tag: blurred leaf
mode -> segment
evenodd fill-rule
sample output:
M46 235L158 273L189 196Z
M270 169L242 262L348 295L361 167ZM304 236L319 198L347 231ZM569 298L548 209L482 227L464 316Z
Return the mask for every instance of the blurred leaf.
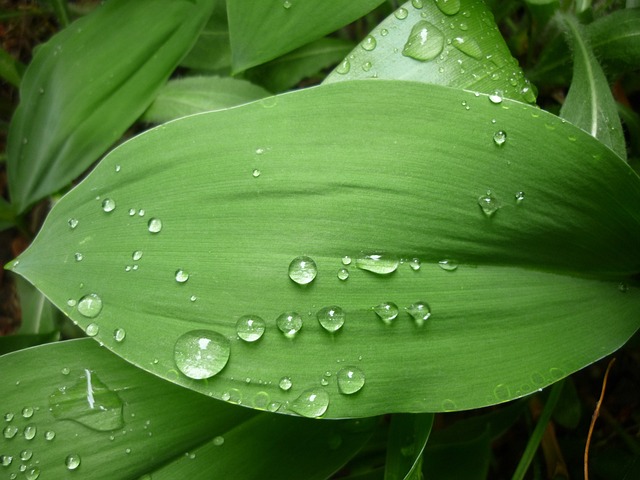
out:
M29 280L85 330L90 324L96 338L119 355L165 379L219 398L253 398L262 388L281 405L280 412L334 418L402 412L461 410L499 403L531 393L618 349L639 327L640 289L633 277L640 269L640 179L615 153L577 127L535 107L506 99L496 105L485 95L422 83L378 80L345 82L289 93L231 109L191 116L157 127L118 147L76 188L56 204L33 244L12 269ZM184 372L189 364L177 340L189 332L199 339L203 329L222 345L221 372L204 382L176 371L176 352ZM420 259L385 276L355 267L363 252L384 252L405 259ZM307 286L297 284L286 274L291 261L303 254L315 259L318 277ZM267 330L255 344L239 340L236 324L243 315L259 315ZM315 318L323 307L338 305L347 313L344 327L331 335ZM304 327L294 339L286 338L276 326L276 317L291 311L300 313ZM345 368L360 370L367 383L356 394L340 394L337 380L346 374ZM399 317L388 326L372 310L385 301L399 306ZM422 327L406 310L425 301L432 312ZM353 258L346 282L337 277L345 254ZM116 342L112 334L118 327L127 331L126 342ZM277 387L285 375L293 382L289 391ZM74 261L76 251L85 255L81 262Z
M27 476L35 469L45 478L65 479L77 476L95 479L136 478L151 473L154 479L171 478L207 479L214 478L277 478L281 479L324 478L335 471L362 446L371 433L367 428L354 428L354 421L319 422L264 413L256 414L251 410L229 405L165 382L128 364L89 339L47 345L1 357L0 366L3 376L0 392L3 402L3 415L10 415L0 439L0 451L12 460L2 471L8 476L24 469ZM75 469L64 466L72 454L79 457L79 466Z
M0 77L10 84L17 87L20 83L22 74L24 70L25 66L8 53L4 49L0 48Z
M582 409L579 396L574 383L571 378L567 378L555 409L553 413L553 419L564 428L571 429L575 429L578 425L581 419Z
M421 463L422 455L433 425L434 414L395 414L391 416L391 421L385 466L385 480L407 480L420 479Z
M250 102L270 95L270 93L262 88L247 81L228 77L188 77L175 80L170 80L159 92L156 98L141 118L146 122L161 123L188 115L235 106Z
M276 58L336 30L341 27L357 19L381 4L384 0L325 0L321 4L314 0L262 0L258 2L251 0L228 0L227 5L232 54L233 72L237 73Z
M181 60L180 66L202 71L224 71L228 74L231 69L231 51L229 39L229 31L227 22L226 1L218 1L207 23L201 32L195 44L186 56Z
M456 440L446 443L428 444L424 454L423 471L425 479L452 480L483 480L487 479L491 457L491 437L488 430L479 434L475 431L469 432Z
M263 65L258 66L246 71L245 76L273 92L282 92L295 86L303 79L319 73L324 68L334 65L345 57L353 47L353 42L331 38L321 38L292 52Z
M52 331L41 334L21 334L17 333L4 336L0 336L0 355L3 355L12 352L43 344L57 341L61 337L57 331Z
M617 106L619 114L628 132L630 157L634 155L639 158L640 154L640 115L631 108L618 103Z
M49 333L56 330L56 325L57 317L61 316L61 312L53 305L49 302L43 294L19 276L15 276L17 291L20 301L22 316L21 326L19 332L21 334L34 334Z
M563 20L567 30L567 34L573 51L574 61L573 78L567 96L560 112L560 116L582 129L605 144L622 158L626 160L626 148L623 131L617 111L617 107L606 78L589 45L582 27L575 18L569 15L563 15Z
M0 197L0 231L14 226L16 220L15 213L11 204L4 199L5 198Z
M460 88L489 94L498 93L499 98L504 97L534 103L536 98L516 61L511 55L493 19L493 15L484 4L473 0L462 0L458 2L443 3L427 2L407 2L381 23L362 41L326 79L324 83L357 79L388 79L411 80ZM453 5L453 7L440 7L436 5Z
M22 213L33 203L67 185L101 156L146 109L180 60L195 41L216 0L199 0L195 3L185 0L111 0L59 33L39 47L23 78L20 91L21 100L10 125L7 164L11 200L18 213Z
M60 26L64 27L68 26L70 22L68 9L67 4L67 0L46 0L49 4L53 10Z

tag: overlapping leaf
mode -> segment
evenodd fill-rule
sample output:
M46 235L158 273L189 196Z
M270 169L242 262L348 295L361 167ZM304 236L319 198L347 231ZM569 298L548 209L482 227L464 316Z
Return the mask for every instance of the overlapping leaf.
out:
M620 347L638 327L640 291L631 276L640 271L640 181L635 173L605 146L581 130L539 109L505 99L496 105L485 95L411 82L353 81L273 97L237 108L189 117L155 128L111 152L88 178L55 206L37 238L13 269L36 285L61 309L117 354L160 377L213 396L252 405L262 390L281 405L279 411L330 417L370 416L381 413L468 409L513 399L549 384ZM194 380L179 372L174 355L175 341L188 331L215 331L230 341L230 359L222 371L207 380ZM389 275L379 275L353 266L362 253L381 252L423 262L416 271L405 264ZM318 277L306 287L293 282L286 273L290 262L301 254L315 259ZM257 343L245 343L236 335L236 321L247 314L263 317L267 330ZM343 328L332 334L322 329L315 315L325 306L339 305L347 314ZM294 339L286 338L276 326L276 317L292 310L303 316L303 327ZM364 373L365 384L359 392L346 395L337 383L345 367ZM420 327L404 309L418 302L429 303L432 316ZM372 309L384 302L397 303L401 313L389 326ZM102 300L101 311L82 316L78 301L93 293ZM300 404L313 399L325 404L311 412ZM444 258L457 262L457 270L437 266ZM112 332L124 328L127 337L119 343ZM277 387L285 375L293 384L288 390ZM348 268L348 280L339 280L339 269Z

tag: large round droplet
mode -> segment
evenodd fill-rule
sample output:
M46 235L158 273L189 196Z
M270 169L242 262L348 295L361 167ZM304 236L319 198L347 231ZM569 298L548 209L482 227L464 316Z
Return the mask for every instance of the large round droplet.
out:
M373 308L375 312L383 322L387 324L391 324L393 320L397 318L399 310L396 304L392 302L385 302L378 305Z
M344 268L342 268L338 270L337 275L338 279L342 280L343 281L347 280L349 277L349 273L348 269Z
M403 55L419 61L425 62L435 58L442 52L444 45L444 34L434 25L422 19L414 25L402 51Z
M317 274L317 266L313 259L307 256L299 256L292 260L289 266L288 272L290 279L301 285L305 285L308 284L314 280Z
M372 253L364 254L364 253L356 259L356 266L361 269L370 271L379 274L389 274L395 271L399 264L399 259L394 255L386 253Z
M254 342L260 339L264 333L266 325L263 319L255 315L244 315L238 319L236 326L236 330L238 337L247 342Z
M332 333L338 330L343 326L346 317L344 310L338 306L330 306L320 309L317 313L317 318L321 326L327 331Z
M199 380L209 378L220 372L228 362L230 353L230 342L226 337L214 331L208 330L193 330L179 337L175 344L174 351L174 357L176 365L182 373L191 378Z
M352 366L347 366L340 370L337 375L337 380L339 391L344 394L353 394L361 390L365 383L365 375L358 367Z
M371 35L369 35L362 41L361 46L362 48L367 51L371 51L375 49L377 45L377 43L376 38Z
M108 213L113 211L116 207L115 201L109 198L108 198L104 200L103 199L102 206L103 211Z
M156 218L151 218L148 223L148 228L149 232L154 233L159 233L162 229L162 222L160 219Z
M79 313L85 317L89 318L93 318L97 317L100 313L102 309L103 304L101 299L96 293L92 293L82 297L79 301L77 305L77 309Z
M302 318L298 313L294 312L285 312L279 316L276 320L276 324L280 331L288 338L292 338L299 332L302 327L303 322Z
M484 214L488 217L492 217L501 207L500 203L489 191L487 194L479 197L477 202Z
M329 403L329 396L325 391L319 390L311 389L303 392L291 405L291 410L305 417L314 418L322 416L327 410Z
M460 0L435 0L435 3L442 13L449 16L457 14L459 12L461 4Z
M405 309L414 320L417 326L422 326L427 319L431 316L431 311L429 305L425 302L420 301L413 304Z
M80 466L81 460L80 456L76 454L71 454L66 457L65 462L66 468L69 470L75 470Z

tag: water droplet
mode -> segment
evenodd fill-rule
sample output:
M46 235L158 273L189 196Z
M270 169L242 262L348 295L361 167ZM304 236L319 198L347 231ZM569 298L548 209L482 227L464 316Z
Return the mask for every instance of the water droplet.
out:
M97 317L100 313L102 309L103 305L102 300L96 293L92 293L82 297L78 302L77 307L78 312L83 316L89 318L93 318Z
M264 320L258 316L254 315L244 315L238 319L236 326L236 330L238 337L247 342L255 342L261 338L265 330L266 326Z
M12 456L6 455L1 455L0 458L0 465L4 466L2 467L7 467L11 465L13 458Z
M299 256L292 260L289 266L288 274L291 279L298 284L303 285L308 284L314 280L317 274L317 266L313 259L307 256Z
M418 9L422 9L424 5L423 2L423 0L411 0L411 3L414 8Z
M69 218L68 220L68 224L71 229L75 229L79 223L77 219L73 218Z
M30 425L25 426L23 433L24 438L27 440L32 440L36 435L37 431L37 427L33 424L28 424Z
M10 412L8 414L7 412L4 416L5 421L8 422L12 421L14 418L14 414Z
M260 176L261 175L261 171L258 169L253 169L252 174L253 177L256 178Z
M24 473L26 480L36 480L40 477L40 472L39 468L32 468Z
M388 274L394 272L397 268L399 264L399 259L394 255L386 253L376 253L364 254L364 253L356 259L356 266L361 269L373 272L379 274Z
M448 259L444 259L440 261L439 260L438 264L441 269L451 272L456 270L458 267L457 263L452 260Z
M225 440L223 436L215 436L213 440L213 445L217 446L221 446L223 445Z
M195 302L197 300L197 296L195 295L191 295L190 300L191 302Z
M124 340L126 336L126 332L123 328L119 328L114 331L113 337L114 335L114 340L119 343L123 341L125 341Z
M46 431L44 435L45 440L50 441L51 441L55 438L56 434L54 431Z
M349 273L348 269L344 268L342 268L338 270L337 275L338 278L343 281L347 280L349 277Z
M223 393L221 398L225 401L230 402L228 403L241 404L242 402L242 395L240 391L237 389L233 388Z
M132 257L133 261L138 261L142 258L143 254L143 252L139 250L133 252Z
M446 15L450 15L449 16L457 14L460 9L460 0L435 0L435 2L440 11Z
M22 414L23 418L30 418L32 417L34 413L34 409L31 407L26 407L22 410Z
M388 31L388 30L383 28L380 32L381 36L387 36L389 32Z
M444 35L436 26L422 19L414 25L402 51L403 55L423 62L431 60L438 56L443 49L444 45Z
M628 285L624 283L619 283L618 286L618 290L623 293L627 293L629 289Z
M508 386L502 383L497 385L494 389L494 396L499 400L509 400L510 398L510 390Z
M409 265L412 270L416 271L420 270L421 266L421 261L417 258L413 258L409 261Z
M394 13L395 17L400 20L403 20L407 18L408 14L408 10L402 7L400 8L398 8Z
M291 410L303 416L310 418L316 418L322 416L327 410L329 403L329 395L325 392L321 390L310 389L303 392L291 405Z
M525 193L522 191L518 191L515 195L516 202L517 204L521 204L524 201L525 197Z
M154 233L159 233L162 229L162 222L160 219L156 218L151 218L148 223L148 228L149 232Z
M449 399L445 399L442 404L442 410L445 412L450 412L455 411L457 410L457 406L455 402L453 400Z
M183 270L182 269L178 269L175 273L175 278L176 282L181 283L186 283L189 278L189 274Z
M103 211L108 213L113 211L116 207L115 201L109 198L106 198L102 203L102 207Z
M115 165L115 172L118 173L121 171L121 166L119 165Z
M17 433L18 432L18 428L16 426L12 425L7 425L3 430L3 432L4 438L8 439L12 439Z
M492 217L501 207L500 202L494 197L490 191L488 191L487 194L479 197L477 202L484 214L488 217Z
M417 302L405 308L405 309L414 320L417 326L422 326L426 320L428 320L431 315L431 311L429 305L425 302Z
M472 58L479 60L483 57L482 51L478 43L473 39L457 37L452 40L452 43L459 51Z
M340 329L343 325L345 321L345 312L340 306L330 306L329 307L325 307L319 310L316 315L321 326L327 331L333 333Z
M366 72L370 71L372 67L372 63L369 61L368 61L362 64L362 70Z
M66 468L69 470L75 470L80 466L81 460L80 456L76 454L71 454L66 457L65 462Z
M131 453L131 449L130 448L126 448L125 451L126 454L130 454Z
M373 307L374 311L383 322L387 324L391 324L393 320L397 318L399 310L396 304L392 302L385 302Z
M98 325L94 323L89 323L91 324L87 325L86 330L87 335L91 337L96 336L99 332L99 327Z
M350 71L351 65L349 60L348 59L344 59L336 68L336 72L343 75L348 73Z
M361 48L362 48L367 51L371 51L375 49L377 45L377 42L375 38L371 35L367 35L361 44Z
M287 10L291 8L292 4L289 0L285 0L282 5L283 5L283 8Z
M348 366L343 368L338 372L337 377L338 388L341 393L349 395L357 392L361 390L365 383L365 375L358 367L352 366Z
M299 332L302 327L303 322L301 317L298 313L294 312L285 312L279 316L276 320L276 324L280 331L288 338L292 338Z
M180 371L188 377L199 380L209 378L220 372L226 365L229 359L230 351L230 342L226 337L214 331L208 330L195 330L186 333L177 339L174 349L174 357L176 364Z
M343 256L341 260L343 265L347 266L351 264L352 260L350 256Z
M501 91L497 90L494 93L490 94L488 98L489 98L490 102L494 104L498 104L502 103L503 99L502 95L503 95Z
M288 391L292 386L292 382L290 378L288 377L282 377L279 382L279 388L284 391Z

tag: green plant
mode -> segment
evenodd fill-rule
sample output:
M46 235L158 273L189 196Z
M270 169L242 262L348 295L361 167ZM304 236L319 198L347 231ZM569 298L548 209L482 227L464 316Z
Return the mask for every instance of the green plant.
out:
M639 46L640 10L609 5L561 7L557 2L494 2L491 8L475 0L413 1L401 6L378 0L322 3L308 1L112 0L73 23L39 47L20 82L20 102L8 131L7 166L11 202L2 204L4 227L15 226L27 237L37 202L62 193L27 250L7 265L37 289L19 280L24 312L31 312L20 335L0 338L5 351L56 339L62 313L93 339L51 343L0 358L5 423L0 451L8 476L24 467L27 478L62 478L83 473L88 478L325 478L335 475L356 478L487 478L491 444L537 401L546 405L513 478L522 478L556 404L559 424L575 422L575 388L561 380L623 346L638 329L640 253L640 180L632 167L638 153L638 114L615 101L600 61L625 99L636 93ZM435 413L471 410L528 396L532 402L518 401L430 434ZM540 90L538 108L534 88L510 52L519 56ZM91 173L72 190L69 184L108 151ZM145 128L144 122L159 124L110 149L122 138ZM446 459L462 455L470 462L453 465ZM637 456L637 442L627 434L628 448ZM504 41L495 20L512 32ZM568 76L564 62L572 59L574 75ZM6 79L20 74L17 68L6 70Z

